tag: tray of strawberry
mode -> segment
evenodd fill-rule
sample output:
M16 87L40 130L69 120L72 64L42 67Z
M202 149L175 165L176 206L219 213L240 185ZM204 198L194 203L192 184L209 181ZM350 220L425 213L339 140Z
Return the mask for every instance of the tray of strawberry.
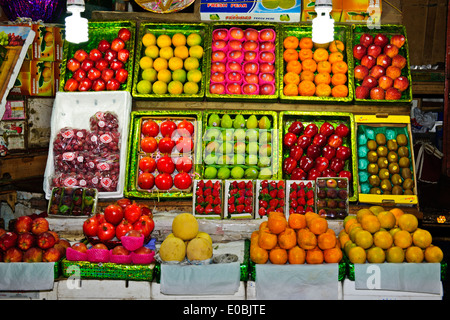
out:
M268 217L269 213L274 211L281 212L285 212L285 180L257 180L256 183L257 201L255 201L255 212L257 213L257 217L260 218Z

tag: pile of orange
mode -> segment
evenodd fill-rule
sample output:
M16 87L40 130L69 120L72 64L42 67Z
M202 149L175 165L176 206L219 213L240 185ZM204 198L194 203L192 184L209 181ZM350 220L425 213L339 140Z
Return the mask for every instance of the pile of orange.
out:
M345 49L344 43L339 40L335 40L329 44L328 48L315 48L311 38L305 37L299 39L294 36L287 36L283 42L284 49L283 56L285 67L285 73L283 79L283 93L287 96L308 96L331 97L339 98L348 96L347 76L348 66L344 59L343 53Z
M251 236L250 255L251 260L257 264L263 264L269 261L273 264L308 264L339 263L343 256L343 254L334 231L328 228L328 223L326 219L313 212L307 212L305 215L292 213L287 220L283 213L275 212L270 212L268 219L260 224L259 230L253 232Z
M394 208L388 211L384 210L382 206L373 206L368 209L366 208L361 209L354 215L347 216L344 220L343 229L338 236L339 243L351 263L381 263L385 262L398 263L406 262L413 263L429 262L434 263L438 263L442 261L443 257L443 252L439 247L432 244L432 237L430 232L424 229L418 228L418 220L415 215L403 212L400 208Z

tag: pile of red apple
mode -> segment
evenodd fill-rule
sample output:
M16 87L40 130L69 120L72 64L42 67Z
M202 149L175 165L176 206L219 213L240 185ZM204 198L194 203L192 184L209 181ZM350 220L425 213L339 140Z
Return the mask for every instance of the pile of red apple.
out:
M199 180L196 184L196 188L194 198L195 215L222 215L222 199L221 195L222 191L222 185L221 181L217 180L213 182L212 180Z
M99 191L108 192L116 191L120 175L120 134L118 126L118 118L113 112L97 112L90 119L90 130L65 127L60 130L53 141L54 165L54 174L52 178L52 187L79 187L94 188Z
M285 182L282 180L270 180L272 181L265 180L260 181L260 189L258 193L258 213L260 217L266 216L271 212L284 212L285 200Z
M116 201L116 203L108 205L104 210L104 214L98 213L84 221L83 226L83 234L92 242L99 242L108 245L111 243L120 242L121 238L129 232L133 230L138 231L143 235L146 240L149 240L151 232L153 231L155 225L151 211L146 205L140 205L125 198Z
M350 129L343 122L335 127L328 122L322 123L319 128L317 124L313 122L305 126L301 121L294 121L289 127L287 132L283 138L283 147L288 151L288 155L283 161L282 169L283 175L291 180L315 180L319 177L346 177L351 178L351 172L345 169L347 161L350 161L351 155L351 148L343 144L349 135Z
M155 186L157 190L166 191L170 190L174 187L179 190L188 190L192 185L193 165L194 135L195 127L193 123L185 119L176 121L168 119L160 122L156 119L145 119L141 125L140 151L146 154L140 154L138 162L139 172L137 184L140 189L151 191Z
M353 52L354 58L360 63L354 67L354 76L356 83L361 84L355 88L355 99L389 100L400 100L404 91L409 87L409 80L404 74L403 69L407 67L407 62L406 57L401 54L401 48L405 45L406 37L400 34L394 35L389 39L387 35L379 33L374 36L367 33L361 35L360 42L353 47Z
M276 32L272 29L257 30L252 28L243 29L239 27L233 27L229 29L220 28L213 31L212 38L211 71L210 80L211 84L209 89L211 94L229 94L270 95L274 93L275 89L275 46Z
M78 49L68 61L66 66L72 75L66 82L64 88L65 91L90 91L119 90L121 85L127 82L128 77L127 64L130 54L129 49L125 47L131 36L131 32L126 27L119 30L116 38L110 42L104 39L100 40L97 47L92 49L88 52L83 49Z
M22 216L16 219L12 231L6 231L0 227L0 261L5 262L56 262L65 256L66 250L71 245L68 241L60 238L57 233L49 229L49 223L44 217L35 215L29 216Z

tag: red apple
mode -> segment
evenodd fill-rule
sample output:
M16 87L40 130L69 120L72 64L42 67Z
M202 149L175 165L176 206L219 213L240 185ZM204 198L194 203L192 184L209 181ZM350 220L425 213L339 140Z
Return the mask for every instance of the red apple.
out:
M254 84L245 84L242 89L243 93L246 94L254 94L258 93L258 87Z
M365 55L361 60L361 65L365 66L370 70L376 63L376 58L373 57L369 55Z
M108 50L109 50L111 46L109 42L107 40L103 39L99 41L97 48L100 52L104 53Z
M365 47L369 47L373 42L374 39L372 35L367 33L365 33L361 36L360 40L360 44L364 45Z
M71 78L67 80L64 86L64 91L70 91L72 92L77 90L79 85L79 82L76 80Z
M387 100L400 100L402 95L400 91L396 88L395 87L391 87L386 91L385 98Z
M395 67L399 67L397 68L402 69L406 66L407 63L406 58L399 54L398 54L393 57L392 58L392 63L391 65Z
M230 94L241 94L241 88L240 84L236 83L231 83L226 85L227 89Z
M385 34L378 33L374 38L373 43L376 45L380 46L382 49L389 41L389 40Z
M382 48L380 46L373 44L367 48L367 54L373 56L375 58L376 58L381 54L382 50Z
M116 79L114 78L107 81L106 85L106 89L109 90L118 90L120 87L120 82Z
M398 89L401 92L405 91L409 86L409 82L407 78L408 77L402 76L398 76L394 81L394 88Z
M76 80L76 81L80 81L85 78L87 74L86 71L82 70L83 69L79 69L77 70L73 73L72 78Z
M392 44L398 47L399 48L401 48L404 44L406 40L405 36L398 34L400 35L395 35L391 37L390 42Z
M126 83L128 78L128 71L126 69L122 68L121 68L117 70L115 74L115 78L120 82L118 83Z
M258 73L258 64L253 62L247 62L246 64L245 62L243 69L244 73L248 74L249 73L254 74Z
M337 158L335 158L330 161L330 169L334 171L336 173L338 173L343 170L345 164L344 160Z
M305 171L308 172L314 167L314 160L307 156L303 156L300 160L298 164L299 164L299 168L300 168Z
M82 62L89 56L87 52L86 51L82 49L78 49L74 54L74 56L73 57L81 63Z
M315 145L319 147L323 147L326 144L327 138L328 137L320 133L319 133L313 137L312 145ZM333 130L334 132L334 127Z
M369 75L369 70L366 66L362 65L359 65L354 68L354 75L355 79L362 81L363 79Z
M117 52L113 50L109 49L104 53L104 57L103 58L110 63L112 61L117 58Z
M39 217L35 219L34 218L31 231L33 234L38 235L45 232L49 230L49 225L48 221L44 218L43 217Z
M361 60L363 56L365 56L367 53L367 49L364 45L360 44L356 44L353 48L353 55L356 59Z
M283 138L283 143L286 147L290 148L294 146L295 142L297 142L297 137L294 133L290 132L287 132Z
M298 145L304 150L306 150L309 145L311 144L312 138L309 136L305 134L304 134L300 136L297 141L297 145Z
M95 64L93 60L86 58L88 59L86 59L81 63L80 68L87 72L92 68L93 68Z
M398 47L392 44L387 44L384 48L383 50L384 54L385 54L391 58L392 58L398 54L399 52L399 51Z
M43 260L43 251L41 248L33 247L32 247L25 252L23 256L23 261L32 263L33 262L42 262Z
M385 75L383 76L382 76L378 79L378 83L381 88L385 90L390 89L388 88L392 87L394 81L393 80L393 79Z
M382 88L378 87L375 87L370 90L370 98L374 100L384 100L385 98L385 92Z
M352 176L351 172L346 170L342 170L339 174L339 177L345 177L349 179L349 181L352 177Z
M79 82L78 90L81 91L87 91L91 89L92 85L92 80L89 79L89 78L85 78Z
M43 255L43 262L56 262L60 260L62 255L61 256L61 252L57 249L58 248L52 247L46 250L45 251Z
M320 172L322 172L326 169L327 169L329 164L329 160L327 158L323 157L319 157L315 159L314 167Z
M260 73L273 73L275 70L275 65L272 63L266 62L264 62L259 65L259 69Z
M95 68L96 68L100 71L102 71L107 68L108 68L109 64L110 63L106 60L102 58L98 60L95 63Z
M134 251L135 254L151 254L153 251L152 250L148 248L143 246L144 247L141 247Z
M111 61L110 60L110 64L109 66L112 70L116 71L124 67L124 66L123 62L119 60L116 58Z
M0 250L5 251L12 247L13 247L16 245L18 237L16 233L14 232L7 232L1 236L0 239Z
M385 68L379 65L375 65L369 72L369 75L373 77L378 80L381 77L386 74L386 72Z
M309 123L305 128L303 134L312 138L318 133L318 128L316 124L314 123Z
M334 133L334 126L329 123L329 122L325 122L321 125L319 133L327 137Z
M119 245L115 247L112 250L112 254L115 255L129 255L129 251L124 247L121 245Z
M81 253L86 253L87 249L87 247L84 243L80 242L78 242L71 245L71 247L72 249L77 251Z
M106 83L114 77L114 71L111 69L107 68L102 71L101 77L105 82Z
M342 123L341 123L336 127L335 132L336 134L342 137L345 137L349 135L350 130L348 126Z
M124 41L120 38L115 38L111 43L111 49L117 52L125 48L125 41Z
M295 168L292 173L290 179L293 180L303 180L307 179L308 175L309 174L302 169L300 168Z
M401 76L401 69L398 68L393 66L389 66L386 70L386 75L395 80L397 78L400 76Z
M210 84L210 92L213 94L224 94L225 92L225 85L221 83Z
M51 247L53 247L56 242L56 241L54 237L51 233L47 232L43 232L37 236L37 245L42 249L47 249Z
M332 134L328 139L328 144L333 147L336 148L342 145L343 141L342 137L336 134Z
M33 221L31 217L27 216L20 216L20 217L16 219L14 230L19 234L27 232L31 232L32 224Z
M95 244L92 248L96 249L107 250L108 250L107 246L105 244L101 243L96 243L98 244Z
M336 148L336 158L340 159L345 161L346 160L351 157L351 150L348 146L344 146L342 145Z
M9 248L5 253L3 258L3 262L9 263L16 262L22 262L23 256L23 254L21 250L15 247L11 248Z
M369 98L370 94L370 91L368 87L361 85L362 86L357 86L355 90L355 95L356 99L365 99Z
M124 48L118 51L117 59L122 62L125 63L128 61L130 53L129 50Z
M98 69L94 68L91 68L87 73L87 77L91 80L93 81L101 77L101 73Z
M25 251L32 247L35 243L35 236L30 232L20 233L17 239L17 245L21 250Z
M118 38L122 39L125 43L126 42L131 38L131 31L129 29L125 28L121 28L118 33Z
M126 236L134 237L138 237L138 238L142 237L142 233L138 230L133 230L135 229L128 231L126 234Z
M392 61L392 59L388 56L385 54L381 54L377 57L376 62L376 64L383 67L384 68L386 68L391 65Z
M330 160L334 158L336 153L336 149L335 148L330 146L331 145L325 145L322 150L322 156Z
M242 77L242 74L238 72L229 72L227 75L227 80L233 82L237 82L241 81Z
M367 87L369 90L376 86L377 86L377 79L370 75L363 79L362 86L363 86Z
M72 72L74 72L80 68L81 64L78 60L74 58L70 58L67 63L67 69L68 69Z
M102 53L96 48L92 49L89 53L89 59L95 62L101 59L102 57Z
M106 89L106 82L102 79L97 79L93 81L92 85L92 89L95 91L102 91Z

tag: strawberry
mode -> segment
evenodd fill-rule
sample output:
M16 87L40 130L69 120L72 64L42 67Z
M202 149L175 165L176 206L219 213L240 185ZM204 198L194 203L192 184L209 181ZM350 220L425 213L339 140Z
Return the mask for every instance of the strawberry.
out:
M279 199L284 199L285 195L284 189L280 189L279 191L278 189L277 196Z
M220 205L218 205L214 207L214 213L217 214L221 214L221 209Z
M212 190L207 188L207 189L204 190L203 193L204 196L208 196L212 194Z
M253 209L251 205L247 205L246 207L245 205L244 212L249 213L250 213L254 210Z
M213 209L211 204L208 204L205 208L205 214L209 214L213 213Z
M235 201L233 197L229 197L231 198L228 198L228 204L234 204L234 200Z
M211 180L209 180L205 183L205 187L208 188L212 188L213 186L213 184Z
M253 198L251 197L246 197L244 202L245 202L246 205L251 205L253 201Z
M292 200L297 199L297 193L294 189L293 192L292 190L289 196L289 200L290 199Z
M295 200L291 200L290 204L290 208L294 208L295 209L298 205L297 201Z
M240 204L236 206L236 210L238 213L242 213L244 210L245 206L242 204Z
M246 184L246 189L252 190L253 188L253 182L252 181L248 181Z
M262 188L267 188L268 184L268 181L266 180L262 180L260 184Z
M236 209L234 204L229 204L228 207L228 211L229 213L233 213L236 212Z
M277 184L278 189L284 189L285 185L284 181L282 180L280 180Z
M302 188L297 192L297 197L300 198L305 196L306 194L305 190Z
M218 189L213 189L212 194L212 196L217 197L221 196L220 195L220 193Z
M276 189L271 191L270 190L269 194L272 198L276 198L277 196L278 191Z
M214 199L213 204L216 205L220 205L221 203L221 199L222 198L218 197Z
M269 201L269 206L273 207L277 207L279 200L277 199L273 199Z
M243 204L245 202L245 198L246 197L242 196L238 198L237 199L237 203L239 204Z
M259 202L259 206L265 208L269 207L268 206L268 205L267 201L264 200L260 200Z
M313 199L314 195L314 191L311 189L306 193L306 197L309 199Z
M203 189L205 185L204 181L202 180L200 180L197 185L199 188L199 190Z
M241 189L245 189L246 185L245 181L240 181L238 184L238 188Z
M220 190L221 186L220 182L218 181L217 180L214 184L213 188L217 190Z
M197 197L196 202L200 204L204 202L205 202L205 201L204 197L200 195L200 196Z
M308 199L306 203L308 206L312 206L314 203L314 199Z
M266 209L261 207L260 207L258 211L258 214L261 216L265 216L266 214Z
M269 192L268 188L263 188L260 192L260 194L268 194Z
M253 190L248 190L245 192L245 196L253 196Z
M198 214L202 214L204 213L204 209L201 205L197 205L195 209L195 212Z
M303 206L307 203L306 202L304 198L302 197L297 199L298 205Z
M285 203L284 199L280 199L278 202L278 206L283 207L284 207Z
M203 189L200 188L196 190L196 195L198 196L202 196L203 194Z
M238 191L238 195L240 196L244 196L245 194L245 189L241 189L239 190Z

